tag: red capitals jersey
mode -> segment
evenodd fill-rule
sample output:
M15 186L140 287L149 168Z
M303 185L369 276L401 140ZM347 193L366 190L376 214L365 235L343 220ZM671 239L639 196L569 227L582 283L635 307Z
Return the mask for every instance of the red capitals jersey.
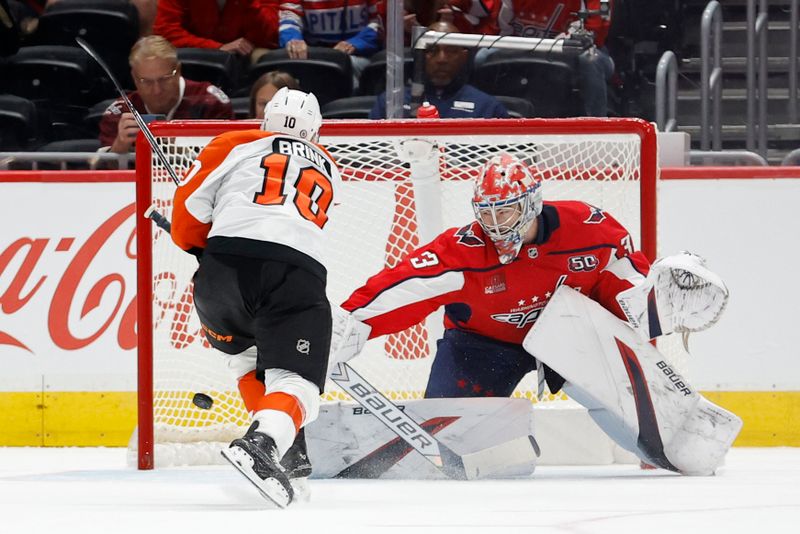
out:
M590 297L621 318L625 317L615 298L618 293L642 282L649 270L649 263L642 252L634 252L630 235L614 218L600 209L578 201L545 202L536 238L532 244L523 246L516 260L508 264L501 264L494 246L476 222L462 228L449 229L427 245L416 250L395 267L385 269L372 277L341 305L357 319L371 326L371 337L401 331L419 322L441 306L445 306L445 328L467 331L504 342L520 344L557 288L562 285L567 285Z
M571 22L578 20L574 14L584 6L591 10L599 10L601 0L546 0L494 0L499 4L497 14L497 21L501 35L513 35L529 37L554 37L559 34L567 31ZM611 22L598 16L593 16L588 18L585 25L588 30L594 32L596 46L604 46Z
M551 38L567 31L571 22L579 20L574 14L584 7L591 10L600 10L600 0L461 0L463 16L476 26L485 25L485 20L490 20L497 25L493 28L501 35L511 35L529 37ZM594 33L596 46L604 46L611 22L598 16L590 16L585 23L586 28ZM478 31L476 33L489 33Z

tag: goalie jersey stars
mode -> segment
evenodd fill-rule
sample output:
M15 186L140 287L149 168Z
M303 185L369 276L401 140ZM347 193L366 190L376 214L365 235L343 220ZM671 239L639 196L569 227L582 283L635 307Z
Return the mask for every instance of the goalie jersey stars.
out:
M524 245L516 260L502 265L495 248L478 223L445 231L429 244L418 249L394 268L385 269L369 279L365 285L354 292L341 306L372 328L370 338L403 330L419 322L441 306L445 307L445 328L465 331L507 343L520 344L557 288L564 283L592 298L621 318L625 317L615 298L618 293L642 282L649 269L649 263L641 252L633 252L631 235L608 213L601 219L597 217L597 208L579 201L559 201L544 203L536 236L532 243Z

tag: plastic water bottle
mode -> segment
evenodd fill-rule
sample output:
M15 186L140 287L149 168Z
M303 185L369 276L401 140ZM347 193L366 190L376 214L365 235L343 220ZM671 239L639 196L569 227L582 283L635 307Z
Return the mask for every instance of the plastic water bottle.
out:
M436 119L440 118L438 110L435 106L426 101L417 109L417 118L431 119L436 118Z

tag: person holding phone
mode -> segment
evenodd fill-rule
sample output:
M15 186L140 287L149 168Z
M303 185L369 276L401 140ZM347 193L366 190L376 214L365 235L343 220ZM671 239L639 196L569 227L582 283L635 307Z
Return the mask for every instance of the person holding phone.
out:
M199 119L235 119L229 97L219 88L206 82L198 82L183 78L175 47L161 36L147 36L138 40L131 50L129 61L136 91L128 94L129 99L146 120ZM104 150L119 153L126 153L132 150L139 128L131 112L120 97L108 106L100 122L100 140Z

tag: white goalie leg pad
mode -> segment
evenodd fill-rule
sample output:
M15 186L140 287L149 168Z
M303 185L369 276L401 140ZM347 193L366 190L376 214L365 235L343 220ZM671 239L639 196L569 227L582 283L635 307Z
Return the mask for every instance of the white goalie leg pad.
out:
M729 291L720 277L705 267L705 260L697 255L685 252L659 259L654 263L644 283L617 294L617 299L629 322L637 331L643 339L651 339L674 332L687 333L705 330L717 322L728 302Z
M330 354L328 364L328 376L338 363L348 361L360 353L369 337L371 327L355 318L351 313L338 306L332 306L332 333Z
M225 355L225 363L234 378L237 380L239 379L248 373L256 369L257 355L257 348L253 346L238 354L232 355Z
M651 344L641 339L631 327L590 299L563 285L556 292L523 342L524 348L566 379L565 392L589 409L590 414L606 433L619 444L653 465L691 475L710 475L720 465L742 426L741 418L705 400L680 376Z
M320 404L320 392L317 386L296 373L282 369L267 369L265 373L265 381L266 395L281 392L292 396L299 402L303 412L303 420L301 426L305 426L318 417ZM254 420L260 421L260 430L272 437L275 441L281 456L290 448L296 434L294 423L288 414L278 410L267 409L258 411L254 416Z

